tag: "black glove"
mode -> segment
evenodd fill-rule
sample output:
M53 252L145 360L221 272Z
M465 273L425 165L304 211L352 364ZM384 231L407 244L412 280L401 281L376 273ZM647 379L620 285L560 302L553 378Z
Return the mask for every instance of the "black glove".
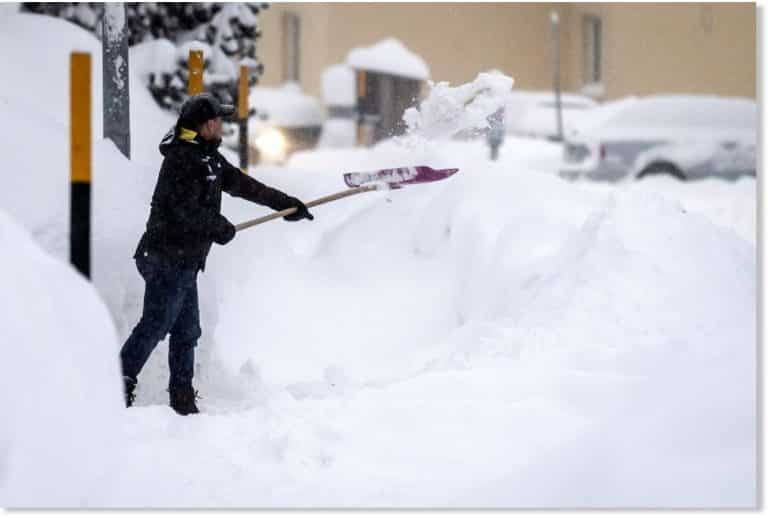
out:
M213 240L220 245L224 245L231 241L234 237L236 232L235 226L224 217L220 215L217 221L216 226L213 232Z
M297 211L287 216L284 216L284 219L288 221L298 221L302 219L306 219L313 220L314 216L308 211L308 209L304 203L298 199L294 197L288 197L286 204L283 210L289 208L296 207Z

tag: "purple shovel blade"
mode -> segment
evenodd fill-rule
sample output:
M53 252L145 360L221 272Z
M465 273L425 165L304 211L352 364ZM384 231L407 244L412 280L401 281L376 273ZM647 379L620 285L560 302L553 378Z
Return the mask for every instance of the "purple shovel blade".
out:
M442 180L449 177L458 172L458 168L448 169L436 169L426 166L417 166L413 167L405 167L389 169L385 169L369 172L360 172L344 173L344 180L347 186L352 187L358 187L365 184L375 182L388 184L390 188L398 188L404 185L412 184L425 183Z

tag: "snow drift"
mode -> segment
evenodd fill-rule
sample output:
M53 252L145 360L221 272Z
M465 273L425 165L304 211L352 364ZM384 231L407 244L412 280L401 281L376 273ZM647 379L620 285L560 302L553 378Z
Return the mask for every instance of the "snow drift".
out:
M552 172L561 148L553 143L507 138L498 162L488 162L485 144L409 137L366 148L295 153L286 167L258 167L250 172L262 181L306 200L343 189L342 172L421 164L462 169L443 183L372 193L314 209L315 222L274 222L246 231L225 248L216 247L200 282L203 337L199 345L196 383L203 395L203 416L180 418L167 408L165 346L161 343L140 378L138 406L125 412L120 403L117 349L137 319L143 288L130 257L143 227L159 161L155 146L173 119L157 111L136 77L147 67L131 62L135 158L127 162L110 143L100 141L96 116L94 186L94 286L89 286L67 266L67 99L58 88L47 97L43 79L66 85L68 50L83 47L94 52L94 77L99 77L97 42L72 24L31 15L5 15L0 21L0 64L17 78L30 73L27 63L44 63L47 77L0 84L0 115L14 122L14 131L3 133L3 153L15 173L0 198L0 241L3 247L2 378L12 387L0 396L0 504L18 506L183 507L327 507L331 506L518 507L753 507L756 501L754 181L676 185L657 182L611 188L561 182ZM458 106L468 87L428 99L414 115L424 129L445 120L450 131L482 118L442 118L428 106ZM269 211L226 197L223 213L237 223ZM43 32L61 44L49 49L30 35ZM48 401L52 393L67 400L67 415Z
M0 317L0 355L0 376L4 388L0 393L0 411L3 423L0 432L0 500L2 506L33 505L87 506L104 485L104 480L115 467L113 450L118 446L113 425L120 419L122 395L117 355L118 349L117 336L106 308L91 285L68 265L52 258L39 247L28 233L16 224L4 213L0 212L0 246L5 251L0 276L5 302Z

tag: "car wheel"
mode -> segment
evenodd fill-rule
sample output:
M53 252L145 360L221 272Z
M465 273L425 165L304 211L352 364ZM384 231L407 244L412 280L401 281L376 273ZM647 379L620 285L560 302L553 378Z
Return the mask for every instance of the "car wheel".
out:
M641 179L646 176L650 175L665 174L673 176L680 180L686 180L686 177L682 170L675 165L669 162L654 162L646 167L637 174L636 178Z

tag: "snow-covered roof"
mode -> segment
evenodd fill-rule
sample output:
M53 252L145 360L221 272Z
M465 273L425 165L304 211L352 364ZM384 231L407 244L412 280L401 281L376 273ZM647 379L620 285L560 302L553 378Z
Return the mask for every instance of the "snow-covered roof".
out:
M368 47L354 48L348 54L346 62L349 66L355 69L367 70L426 81L430 74L429 68L423 59L409 50L398 40L394 38L388 38Z
M345 64L336 64L326 68L322 75L322 92L324 103L329 106L333 105L340 106L351 106L356 103L355 80L354 70Z
M252 88L249 97L249 104L262 114L266 115L268 122L276 126L287 127L309 126L322 124L324 114L321 106L317 99L302 92L300 86L292 81L277 87L258 87Z

